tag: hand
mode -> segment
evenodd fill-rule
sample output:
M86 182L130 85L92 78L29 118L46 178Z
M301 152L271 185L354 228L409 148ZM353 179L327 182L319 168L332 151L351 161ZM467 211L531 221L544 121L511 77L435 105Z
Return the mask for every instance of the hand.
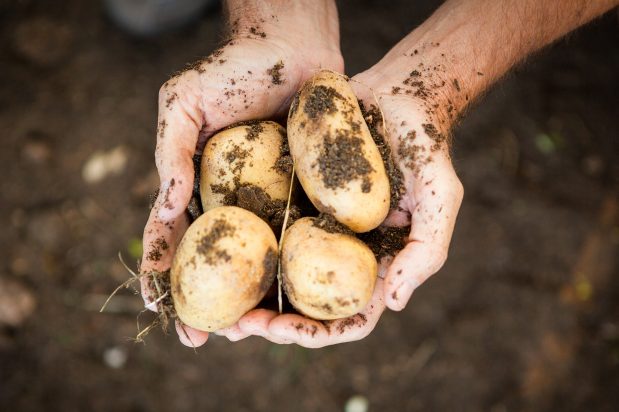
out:
M140 270L142 274L169 269L176 248L189 223L185 211L192 195L194 175L193 154L201 152L207 139L215 132L233 123L254 119L272 119L286 114L291 99L302 83L321 67L342 72L343 62L339 49L337 13L331 0L302 2L287 5L274 0L268 2L227 2L230 14L232 38L226 45L167 81L160 90L156 155L156 163L160 178L160 190L144 230L143 243L144 251ZM199 346L206 342L208 334L177 323L177 329L181 342L189 346ZM149 285L148 276L142 276L142 294L147 308L157 311L159 303L155 301L157 295ZM221 332L234 340L238 327L234 326ZM243 15L235 19L235 13L243 11Z
M404 176L405 193L397 209L391 212L383 224L387 226L412 226L407 245L392 259L384 258L380 265L385 281L378 280L372 301L362 313L346 320L335 321L339 325L354 325L349 328L333 327L332 323L315 322L298 315L280 315L262 310L251 311L238 322L239 336L249 333L260 335L274 342L287 343L294 342L306 347L318 347L362 338L372 330L385 305L393 310L403 310L415 289L442 266L446 258L456 218L463 196L463 188L451 164L447 136L455 120L469 104L527 54L537 50L573 29L616 6L617 0L601 0L563 4L558 8L555 3L530 0L517 2L482 0L461 1L448 0L427 20L403 39L374 67L355 77L356 81L372 89L377 98L384 117L387 135L394 156ZM367 92L357 94L369 107Z
M250 334L262 336L275 343L296 343L304 347L315 348L362 339L372 331L385 307L398 311L404 308L415 289L441 268L447 257L448 249L456 218L463 195L463 188L454 171L449 154L445 122L427 112L434 104L410 96L416 88L404 84L394 93L394 82L370 71L352 78L353 87L366 108L376 107L376 97L384 117L384 131L395 161L403 175L404 193L397 208L391 212L381 226L403 227L412 226L406 245L395 257L383 257L379 265L379 277L371 300L362 312L349 318L332 321L317 321L295 314L279 314L259 308L250 312L238 322L238 337ZM405 90L413 90L408 96Z

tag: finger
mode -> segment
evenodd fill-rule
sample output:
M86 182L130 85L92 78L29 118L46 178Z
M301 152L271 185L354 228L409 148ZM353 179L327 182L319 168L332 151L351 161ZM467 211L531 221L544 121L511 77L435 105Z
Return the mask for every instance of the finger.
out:
M412 213L411 218L411 231L409 237L409 242L404 249L397 254L389 268L385 280L385 300L387 307L393 310L403 310L414 290L442 267L446 259L458 211L460 207L463 195L463 189L450 163L446 162L435 166L439 168L425 183L420 180L415 193L416 204L412 204L413 200L408 199ZM426 172L425 176L431 175Z
M196 71L189 71L165 83L160 90L159 97L159 107L157 141L155 156L160 179L159 216L162 220L167 221L175 218L184 213L192 194L194 173L193 156L196 150L199 134L205 122L202 113L200 100L194 87L188 86L200 84Z
M154 271L163 272L170 268L176 247L187 228L189 223L187 217L183 215L169 222L164 222L159 218L156 204L151 211L143 235L143 253L140 265L140 273L143 274L149 273ZM153 303L156 298L156 294L152 287L150 276L141 276L140 281L142 290L142 294L146 307L151 310L156 311L156 305Z
M330 321L317 321L295 314L287 314L275 317L269 324L269 333L275 337L293 342L301 346L309 348L316 348L363 339L373 330L384 309L383 294L383 280L378 278L373 296L364 310L358 314L348 318Z
M260 336L276 344L288 344L292 343L290 340L282 339L270 334L269 327L271 320L278 316L278 313L274 311L265 309L256 309L249 312L240 319L238 323L239 328L244 332L250 335Z
M221 336L225 336L229 341L234 342L244 339L251 335L245 332L239 328L238 323L234 325L226 328L221 329L217 331L217 335Z
M175 323L176 330L179 337L180 342L186 346L196 348L205 344L208 339L208 332L201 331L193 328L187 325L184 325L181 321L177 319Z

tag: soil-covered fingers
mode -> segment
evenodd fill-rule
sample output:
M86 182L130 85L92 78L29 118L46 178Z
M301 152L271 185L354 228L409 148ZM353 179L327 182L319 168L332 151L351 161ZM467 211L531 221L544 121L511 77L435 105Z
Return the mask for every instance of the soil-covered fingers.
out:
M204 125L204 118L198 93L200 80L195 72L187 72L171 79L161 87L159 97L159 111L157 133L157 142L155 154L156 163L160 178L160 195L158 199L158 216L163 220L167 221L175 218L184 213L192 194L194 174L193 157L196 150L199 135Z
M355 341L365 338L375 327L385 307L383 299L383 280L378 278L372 298L364 310L359 313L348 318L329 321L319 321L307 318L297 314L286 314L274 317L269 323L267 332L263 336L267 339L275 342L283 340L294 343L307 348L318 348L341 343Z
M146 306L149 310L157 311L157 307L156 300L161 298L156 290L152 280L154 275L165 272L170 269L174 255L175 250L177 245L188 226L188 217L184 214L170 221L163 221L159 216L159 201L155 201L155 205L151 210L150 215L144 230L143 237L143 253L140 265L140 279L142 295Z
M407 194L403 201L406 208L411 214L411 230L406 247L396 255L387 272L385 280L385 300L387 307L393 310L403 310L414 290L442 267L446 259L454 227L463 196L463 189L448 158L438 159L415 181L414 193Z

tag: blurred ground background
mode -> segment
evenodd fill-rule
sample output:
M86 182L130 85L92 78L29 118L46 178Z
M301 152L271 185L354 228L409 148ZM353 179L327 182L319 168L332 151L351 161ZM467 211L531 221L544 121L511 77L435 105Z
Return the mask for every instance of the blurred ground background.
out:
M0 312L6 324L0 325L0 410L183 411L197 410L274 411L341 411L351 395L365 396L372 411L480 410L615 411L619 400L619 26L616 11L532 58L502 82L472 110L456 132L455 163L466 192L447 265L415 293L404 313L385 313L373 334L361 342L317 350L272 345L256 337L234 344L216 336L195 353L178 342L174 334L151 333L145 345L132 343L141 300L126 292L115 300L108 313L97 313L104 297L128 276L115 255L120 249L131 263L149 210L147 196L157 185L153 161L157 90L172 72L210 51L219 39L221 19L217 9L187 29L150 40L136 40L114 27L96 1L0 1L0 198ZM440 1L341 2L342 46L349 75L370 66L396 41L430 14ZM96 170L83 174L85 164L104 152L118 172L97 181ZM25 317L6 304L17 300Z

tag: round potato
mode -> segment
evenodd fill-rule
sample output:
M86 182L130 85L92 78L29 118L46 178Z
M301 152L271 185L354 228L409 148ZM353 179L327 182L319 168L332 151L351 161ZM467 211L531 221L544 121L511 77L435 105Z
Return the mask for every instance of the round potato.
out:
M294 160L299 181L315 207L322 212L333 215L337 220L356 232L366 232L378 226L388 215L390 204L390 185L382 158L366 124L352 89L344 76L328 71L321 71L306 82L293 101L290 109L287 126L291 155Z
M249 211L234 206L226 206L208 210L192 224L182 238L173 261L171 272L171 287L175 310L181 321L194 328L205 331L214 331L235 324L241 316L258 304L270 287L276 274L277 262L277 241L271 229L265 222Z
M330 216L322 216L318 218L301 218L286 230L281 255L282 272L284 289L292 305L300 312L309 317L320 320L338 319L354 315L365 307L372 295L377 275L377 262L370 249Z
M269 121L257 121L244 124L224 130L211 137L205 147L201 162L200 191L202 205L205 212L216 207L227 205L236 205L249 208L238 204L238 192L240 188L249 189L248 198L259 196L274 201L287 199L291 178L291 160L288 153L285 129L277 123Z

